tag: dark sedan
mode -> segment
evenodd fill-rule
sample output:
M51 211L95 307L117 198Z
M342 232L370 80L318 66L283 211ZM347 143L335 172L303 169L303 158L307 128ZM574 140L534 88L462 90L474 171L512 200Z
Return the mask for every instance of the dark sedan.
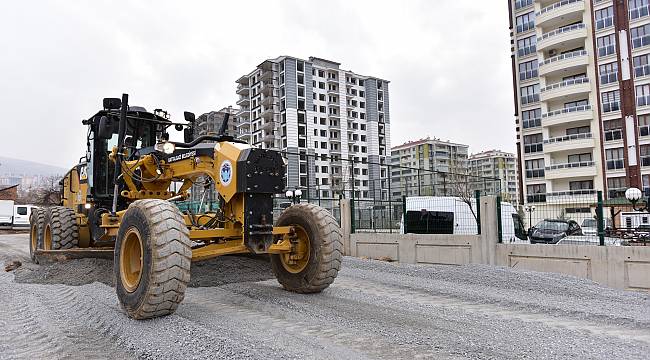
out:
M544 244L555 244L562 239L568 236L575 235L583 235L579 224L573 220L564 220L546 219L541 221L533 227L528 230L528 237L531 244L535 244L539 243Z

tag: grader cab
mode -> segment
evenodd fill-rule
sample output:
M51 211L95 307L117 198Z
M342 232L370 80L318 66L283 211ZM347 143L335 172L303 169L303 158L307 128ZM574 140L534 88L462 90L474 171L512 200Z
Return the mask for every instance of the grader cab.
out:
M115 285L118 298L127 315L138 320L172 314L182 301L190 276L191 262L209 259L226 254L269 254L272 269L281 285L287 290L302 293L318 293L333 283L340 267L342 247L340 227L328 211L312 204L295 204L285 209L277 219L273 219L273 201L276 194L284 192L285 165L281 154L273 150L254 148L225 134L227 115L218 134L192 138L194 114L185 113L186 123L172 123L165 111L157 110L152 113L142 108L128 105L128 96L104 99L102 110L83 122L88 128L86 156L66 174L61 182L62 200L61 205L33 211L31 216L30 251L35 262L40 254L73 253L84 254L111 249L114 261ZM174 202L188 198L192 184L213 184L219 199L219 210L199 213L181 212ZM184 142L170 142L167 130L172 126L178 131L184 131ZM172 183L181 184L177 191L172 191Z

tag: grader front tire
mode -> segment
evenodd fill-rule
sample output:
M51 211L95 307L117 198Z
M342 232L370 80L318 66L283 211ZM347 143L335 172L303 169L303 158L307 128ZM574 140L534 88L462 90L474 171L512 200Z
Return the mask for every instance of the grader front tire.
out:
M319 293L333 283L340 269L342 249L342 235L338 224L330 212L318 206L311 204L297 204L285 209L278 219L278 226L293 226L296 230L295 236L297 253L293 254L277 254L271 255L271 265L279 283L287 290L299 293Z
M36 256L36 250L44 248L44 242L43 238L44 234L45 216L45 210L40 208L32 208L30 216L30 257L33 263L38 263Z
M114 254L114 270L116 290L120 304L129 317L136 319L147 319L172 314L183 300L185 291L190 279L191 247L189 233L179 209L167 201L156 199L134 201L129 207L124 215L118 232Z
M51 242L51 250L57 250L74 248L78 247L79 239L79 230L74 210L63 206L55 206L48 209L47 223L46 226L49 225L49 237L48 242Z

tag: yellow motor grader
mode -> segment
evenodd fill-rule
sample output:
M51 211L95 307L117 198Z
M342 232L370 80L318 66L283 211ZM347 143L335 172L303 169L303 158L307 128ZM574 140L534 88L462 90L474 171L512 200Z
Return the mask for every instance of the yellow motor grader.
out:
M342 247L340 227L329 211L312 204L295 204L285 209L277 219L273 219L273 202L275 194L284 192L285 164L280 152L256 148L225 134L228 120L227 113L218 135L193 137L194 114L185 112L186 123L172 123L166 112L158 109L152 113L142 108L128 105L128 94L120 98L106 98L103 102L103 109L82 123L88 126L87 154L61 180L62 205L33 211L31 217L30 249L34 262L40 253L86 253L107 248L112 249L116 291L120 303L130 318L143 319L172 314L182 301L190 276L191 262L208 259L227 254L269 254L272 268L280 284L287 290L302 293L319 293L333 282L340 268ZM213 185L218 192L219 210L200 213L182 212L173 202L186 199L193 184ZM184 142L170 142L167 130L171 126L184 133ZM172 191L172 183L180 184L176 191Z

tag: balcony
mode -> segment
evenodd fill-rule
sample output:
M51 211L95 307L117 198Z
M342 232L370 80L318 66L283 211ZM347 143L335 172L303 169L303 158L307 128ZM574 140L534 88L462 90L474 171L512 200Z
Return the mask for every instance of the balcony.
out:
M552 84L540 89L540 97L541 101L548 101L552 99L565 98L565 100L570 100L567 98L578 97L590 93L591 89L589 78L583 77L585 78L580 78L568 80Z
M561 23L567 23L581 21L585 10L585 4L583 0L563 0L540 9L540 11L535 14L535 21L537 26L548 28L557 27Z
M562 72L569 73L575 72L582 69L586 71L586 68L589 62L588 53L584 50L578 50L549 58L539 63L539 69L538 71L540 76L557 75Z
M237 88L236 93L239 95L245 96L247 97L249 95L250 89L247 85L241 85L241 84L237 86Z
M260 128L262 130L269 130L274 129L275 125L275 122L273 121L267 121L261 125Z
M278 99L273 96L266 96L262 99L261 103L262 105L269 106L274 104L277 100Z
M274 107L265 107L262 111L260 115L263 118L268 120L272 119L275 111Z
M250 109L247 107L243 107L239 109L235 115L238 117L247 118L251 117L250 116Z
M547 127L581 121L591 121L593 118L593 111L591 105L585 105L583 106L579 106L561 109L542 114L542 126Z
M545 139L543 143L544 151L547 153L572 150L591 148L595 147L595 140L592 133L582 133L580 134L575 134Z
M235 103L239 106L248 106L250 103L250 98L247 96L243 97L242 97Z
M336 83L340 82L339 81L338 78L332 78L328 77L327 80L327 82Z
M543 50L552 47L560 47L564 49L574 49L578 47L584 46L584 41L588 34L586 26L584 23L580 23L569 26L562 27L552 31L548 32L537 38L537 50Z
M594 161L584 161L586 162L566 163L555 164L545 167L545 178L549 180L566 178L585 177L590 177L598 175Z
M597 190L591 189L584 189L582 190L572 190L552 192L546 194L546 202L550 204L556 204L579 203L584 203L585 205L597 202Z
M236 83L247 86L249 85L249 79L248 75L244 75L242 76L236 80Z
M251 133L249 132L245 132L237 134L237 138L241 140L248 141L251 137Z

